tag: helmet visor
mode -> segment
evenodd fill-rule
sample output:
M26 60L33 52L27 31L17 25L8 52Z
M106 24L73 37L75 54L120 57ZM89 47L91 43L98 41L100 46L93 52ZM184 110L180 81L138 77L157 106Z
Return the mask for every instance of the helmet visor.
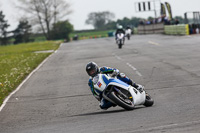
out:
M93 76L94 74L95 76L96 71L95 67L93 70L92 68L89 72L88 70L89 75Z

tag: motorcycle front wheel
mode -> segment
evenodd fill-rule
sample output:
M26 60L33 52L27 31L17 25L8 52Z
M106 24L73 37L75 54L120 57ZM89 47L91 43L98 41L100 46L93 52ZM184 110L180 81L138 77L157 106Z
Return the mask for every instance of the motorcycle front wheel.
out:
M145 101L144 106L149 107L153 105L154 103L154 101L150 95L146 93L146 97Z
M123 108L127 110L133 110L134 109L134 105L132 101L129 99L125 99L121 96L119 96L121 95L113 91L109 94L109 98L113 100L117 105L122 107Z
M121 42L118 44L118 48L121 49L122 47L122 43Z

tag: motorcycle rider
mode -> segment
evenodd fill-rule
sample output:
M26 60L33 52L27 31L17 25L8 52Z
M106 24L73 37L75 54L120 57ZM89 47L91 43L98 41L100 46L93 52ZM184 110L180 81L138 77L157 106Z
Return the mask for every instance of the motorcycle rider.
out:
M127 30L131 29L129 30L132 32L131 26L127 25L126 27L126 31Z
M131 33L132 35L132 30L130 26L128 24L126 27L125 33L127 38L130 39Z
M126 30L131 29L131 28L128 24L126 27Z
M125 35L125 32L122 25L119 25L115 33L115 39L117 39L117 34L122 33Z
M115 105L102 97L102 92L101 92L98 90L94 88L93 81L92 79L98 74L100 73L105 74L109 74L116 75L118 79L119 79L124 82L134 87L140 91L141 92L143 91L144 87L141 85L137 84L134 82L123 73L120 73L118 69L107 67L98 67L98 65L94 62L89 62L86 66L86 71L90 77L89 80L88 84L94 97L99 101L100 101L100 104L99 105L101 109L108 109L110 107L115 106L117 105Z

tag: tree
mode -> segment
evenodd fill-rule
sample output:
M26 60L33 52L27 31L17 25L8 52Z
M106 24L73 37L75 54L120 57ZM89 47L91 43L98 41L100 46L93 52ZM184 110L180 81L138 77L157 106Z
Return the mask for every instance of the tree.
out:
M51 32L51 38L55 40L60 39L65 39L69 41L69 35L73 30L73 25L71 24L67 21L60 21L56 23L53 25L53 28Z
M138 27L140 20L144 18L132 17L130 21L130 22L134 27Z
M130 19L126 17L125 16L122 20L118 19L117 22L119 24L123 26L123 27L127 27L125 26L130 25Z
M5 19L5 14L4 16L2 11L0 11L0 45L6 45L8 42L8 40L7 33L8 35L7 28L10 26Z
M95 29L104 29L104 26L110 22L111 22L111 21L115 16L114 14L108 11L103 11L105 12L93 12L88 15L88 19L86 20L86 24L90 24L94 26Z
M105 25L105 29L110 30L116 29L117 22L113 21L110 22Z
M70 5L64 0L18 0L20 4L18 7L27 13L30 20L32 20L33 25L39 25L42 32L48 41L49 40L51 39L50 36L51 28L54 26L52 25L56 23L59 21L64 18L66 21L66 18L65 17L71 13L71 10L69 9Z
M15 44L24 42L28 42L30 41L31 29L31 25L28 24L30 23L26 20L22 20L21 22L20 20L18 27L13 31L15 40L14 43Z
M107 24L106 27L108 27L108 29L115 29L117 24L119 24L123 26L124 28L129 25L129 26L133 27L137 27L139 23L139 22L141 19L142 18L133 17L130 19L126 17L122 18L124 19L118 19L115 23L114 21Z
M116 21L112 21L108 23L104 26L105 28L111 30L116 29L117 24L119 24L123 26L124 28L128 25L132 27L138 27L139 23L142 18L134 17L130 18L130 19L126 17L122 18L124 19L119 19Z

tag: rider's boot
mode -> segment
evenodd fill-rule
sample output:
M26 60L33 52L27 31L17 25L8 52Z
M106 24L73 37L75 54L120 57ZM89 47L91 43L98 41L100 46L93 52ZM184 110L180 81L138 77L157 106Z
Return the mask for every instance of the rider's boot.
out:
M99 104L99 107L104 110L107 110L108 108L118 106L114 104L103 98L102 98Z
M137 84L131 80L131 79L124 75L126 74L123 73L119 73L118 78L119 79L123 81L132 86L141 92L143 92L144 88L144 86Z
M139 84L137 84L130 79L130 80L129 84L138 90L140 91L138 92L143 92L144 88L145 87Z

